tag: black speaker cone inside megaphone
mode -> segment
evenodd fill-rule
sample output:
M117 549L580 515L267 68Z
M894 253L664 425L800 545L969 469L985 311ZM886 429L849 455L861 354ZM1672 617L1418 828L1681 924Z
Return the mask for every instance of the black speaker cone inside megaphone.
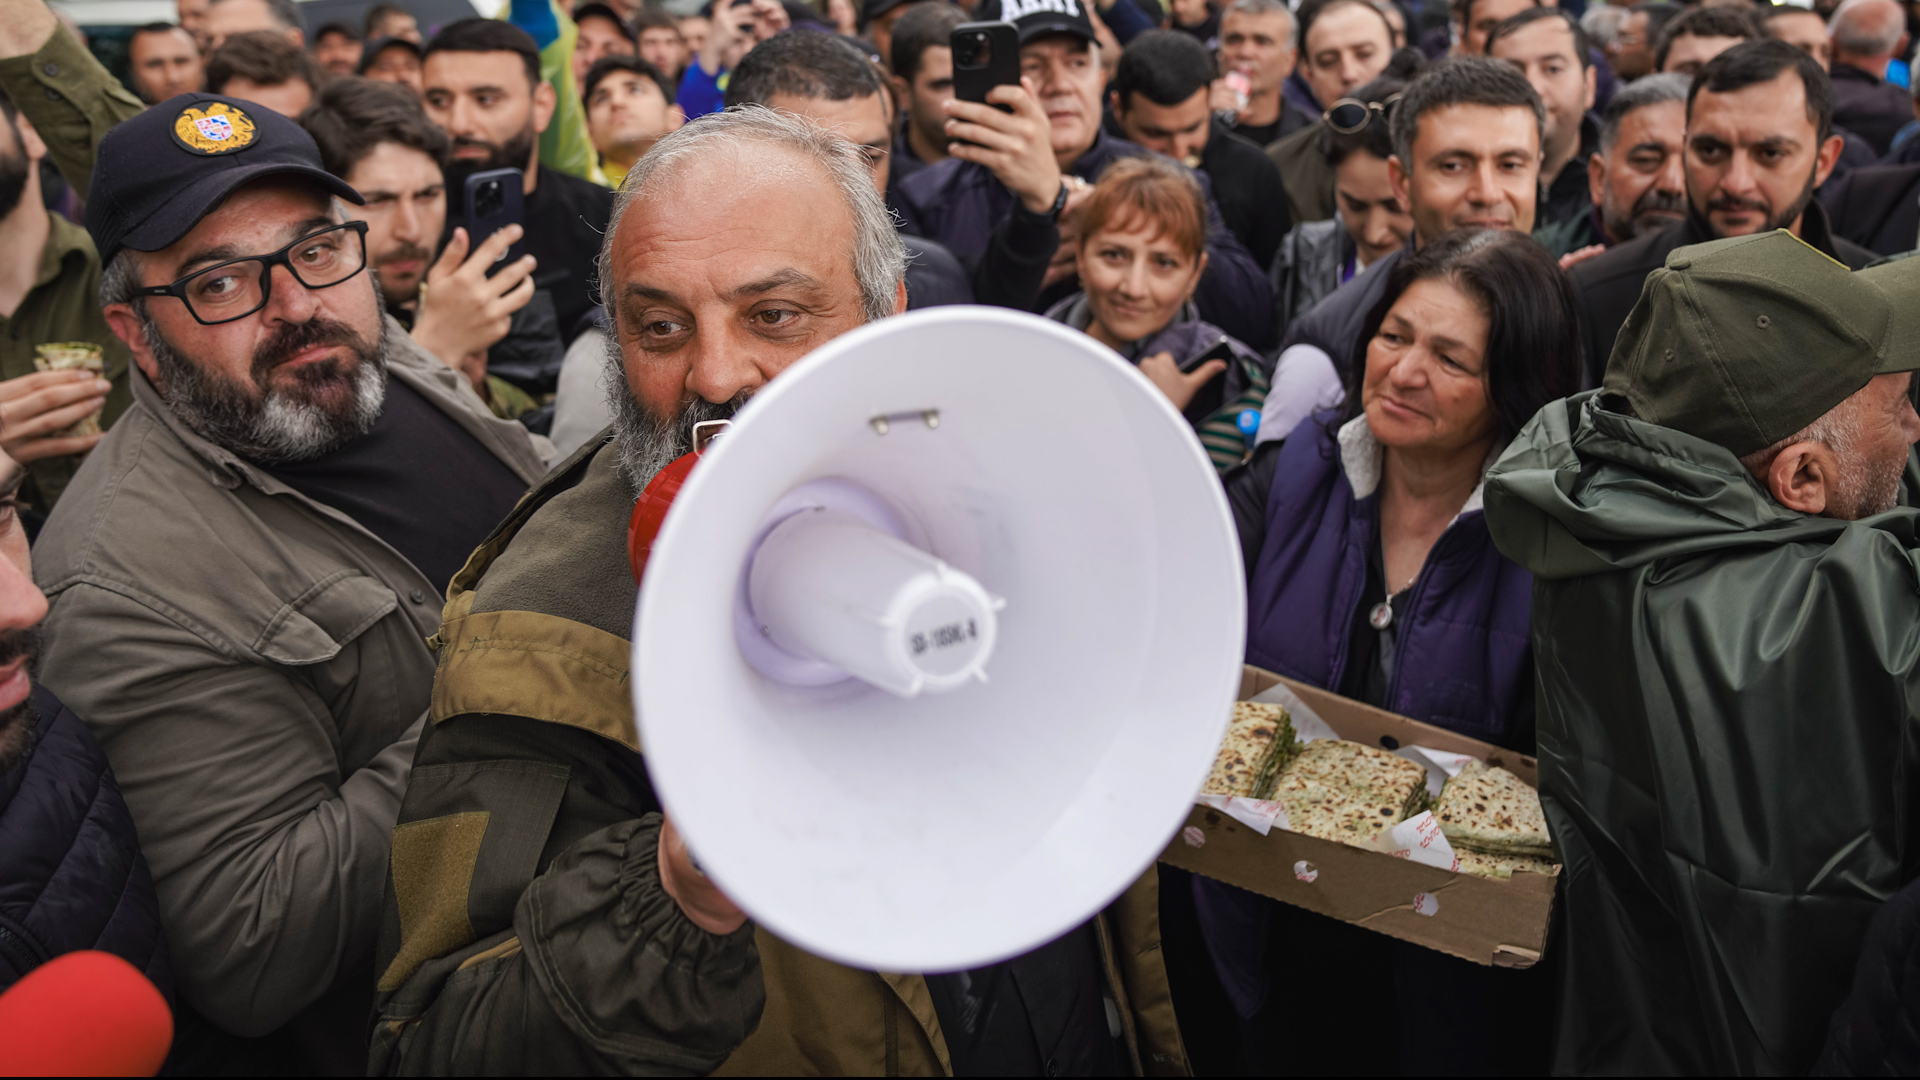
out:
M1137 371L1091 339L1047 320L993 308L942 308L884 320L829 343L767 384L687 477L652 548L636 614L632 667L641 740L655 787L708 873L765 928L818 955L876 970L933 971L974 967L1027 951L1084 921L1147 869L1184 818L1207 773L1239 684L1245 609L1237 540L1218 480L1190 428Z

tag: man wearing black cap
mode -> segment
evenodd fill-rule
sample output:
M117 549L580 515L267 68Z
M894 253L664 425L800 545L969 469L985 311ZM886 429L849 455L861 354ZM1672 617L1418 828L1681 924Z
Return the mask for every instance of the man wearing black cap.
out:
M1075 202L1113 159L1148 152L1101 130L1101 102L1104 80L1095 33L1086 9L1074 0L986 0L980 15L1003 14L1019 28L1023 86L994 87L986 104L957 100L945 101L950 158L924 168L895 187L904 232L935 239L953 251L972 274L976 297L982 302L1037 311L1075 288L1072 234ZM1202 317L1248 343L1267 343L1272 325L1268 281L1236 237L1223 226L1205 175L1200 176L1209 204L1208 265L1194 298Z
M1920 259L1854 272L1784 230L1678 248L1652 272L1612 351L1601 389L1547 405L1513 442L1485 479L1486 521L1500 550L1534 574L1531 629L1539 676L1539 792L1562 869L1555 1074L1805 1075L1816 1060L1836 1006L1846 997L1870 919L1920 863L1914 780L1920 722L1920 591L1914 588L1920 509L1898 505L1910 449L1920 431L1907 391L1920 361Z
M360 61L364 44L359 31L345 21L334 21L324 25L315 33L312 51L316 63L330 76L353 74Z
M365 49L357 73L370 79L406 86L419 98L424 92L422 69L422 50L418 44L400 36L374 39Z
M106 266L100 290L108 323L133 355L133 405L89 456L36 545L38 577L53 606L45 627L47 683L88 720L114 765L153 873L184 1003L218 1029L241 1037L272 1036L286 1069L335 1073L363 1066L372 955L389 842L435 667L424 640L439 621L438 595L471 550L545 467L524 427L492 417L453 372L386 319L364 256L364 222L348 221L338 206L362 197L323 168L315 144L293 121L246 101L186 94L119 124L100 143L87 224Z

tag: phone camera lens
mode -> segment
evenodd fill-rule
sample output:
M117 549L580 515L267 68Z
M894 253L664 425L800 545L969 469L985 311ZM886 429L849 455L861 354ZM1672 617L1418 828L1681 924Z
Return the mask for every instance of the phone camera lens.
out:
M992 61L991 39L984 32L972 32L961 37L957 51L956 62L961 67L972 69L987 67Z
M481 219L499 216L504 210L504 185L496 180L481 185L476 189L474 214Z

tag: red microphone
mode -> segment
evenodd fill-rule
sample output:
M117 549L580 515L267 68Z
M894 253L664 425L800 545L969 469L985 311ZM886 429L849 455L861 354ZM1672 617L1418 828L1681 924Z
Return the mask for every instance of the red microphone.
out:
M60 956L34 970L0 995L0 1076L153 1076L162 1065L173 1039L173 1019L163 996L140 971L119 956L97 951L77 951Z
M699 457L699 452L693 452L682 456L663 468L648 483L636 503L630 519L627 540L630 563L636 582L642 580L651 547L677 494Z

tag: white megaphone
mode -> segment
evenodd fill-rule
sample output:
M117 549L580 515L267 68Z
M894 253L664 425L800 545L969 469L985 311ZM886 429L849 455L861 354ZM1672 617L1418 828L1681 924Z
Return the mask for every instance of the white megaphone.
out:
M1021 954L1070 930L1104 907L1153 863L1191 807L1218 748L1240 681L1245 620L1242 560L1221 485L1189 426L1142 374L1087 336L1039 317L986 307L944 307L879 321L829 342L781 374L749 402L681 486L648 557L633 633L634 698L642 746L657 793L706 871L759 925L807 951L860 968L922 972L973 968Z

